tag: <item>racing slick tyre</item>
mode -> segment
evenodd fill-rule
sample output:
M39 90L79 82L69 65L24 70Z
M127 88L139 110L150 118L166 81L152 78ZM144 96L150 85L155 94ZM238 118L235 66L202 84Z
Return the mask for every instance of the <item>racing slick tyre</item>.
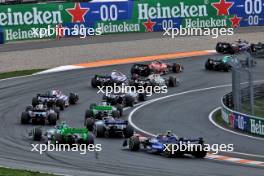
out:
M168 158L176 157L175 156L173 153L172 148L173 150L173 145L172 144L168 144L167 148L164 152L164 156Z
M79 96L78 95L74 93L70 93L69 98L69 103L72 105L76 104L79 99Z
M86 110L85 115L85 119L93 117L92 116L92 111L90 110Z
M208 59L205 64L205 69L208 70L212 70L212 66L210 64L210 60L212 59Z
M56 140L58 144L60 144L64 143L62 135L58 133L55 133L54 135L54 139L53 137L54 141L52 142L56 143Z
M39 128L33 128L32 133L34 142L35 141L40 141L42 138L42 130Z
M196 151L198 152L194 152L193 155L194 157L199 158L204 158L207 154L207 152L205 151Z
M125 99L125 105L131 107L133 107L135 102L134 98L131 96L126 96Z
M139 93L139 98L138 96L139 101L146 101L146 94L144 93Z
M140 147L140 142L139 137L133 136L129 139L129 143L128 146L129 144L129 149L132 151L139 151Z
M57 116L57 120L59 120L60 116L60 112L59 108L55 106L54 109L55 112Z
M57 119L57 115L55 113L51 113L48 118L48 121L50 125L56 125Z
M92 144L94 144L94 137L90 132L87 137L88 138L87 141L87 145Z
M30 117L28 112L22 112L21 119L21 124L28 124L30 120Z
M61 110L63 111L65 108L65 102L62 100L58 100L56 104L60 109Z
M178 73L181 72L181 65L180 65L176 63L175 62L172 66L172 70L174 73Z
M118 110L114 110L113 112L112 110L112 116L115 118L120 118L120 114Z
M203 158L207 155L207 151L204 150L204 146L203 145L203 149L199 151L195 151L191 154L195 157L198 158Z
M32 100L32 106L34 107L38 105L39 104L38 99L37 97L33 97Z
M120 117L124 116L123 115L123 106L119 104L116 106L116 107L119 113Z
M177 81L175 77L170 76L169 79L169 87L176 87L177 83Z
M98 82L96 78L97 77L93 77L91 81L91 84L92 88L97 88L97 86L99 86Z
M85 121L85 126L88 130L89 131L93 131L94 123L94 119L90 118L87 118Z
M134 130L132 126L131 125L127 125L126 129L124 131L124 136L125 138L129 138L133 136L134 134Z
M105 137L105 127L101 125L95 125L94 130L93 132L96 137L100 138Z

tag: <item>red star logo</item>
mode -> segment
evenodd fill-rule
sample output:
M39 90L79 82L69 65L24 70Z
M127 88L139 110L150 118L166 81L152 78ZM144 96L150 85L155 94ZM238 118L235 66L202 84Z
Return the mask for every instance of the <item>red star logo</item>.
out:
M230 20L232 23L232 27L234 28L235 27L239 27L240 26L240 22L242 18L241 17L237 17L237 15L236 15L232 18L230 18Z
M153 27L155 26L156 22L152 22L151 19L148 19L147 22L144 22L144 25L146 29L145 31L148 32L153 32Z
M218 3L212 3L211 5L217 10L217 14L218 16L225 15L229 15L229 9L233 6L234 2L226 2L226 0L220 0L220 2Z
M72 22L78 22L82 23L86 21L85 20L84 17L89 10L89 8L81 8L80 3L75 3L75 7L74 8L66 9L66 10L72 17Z

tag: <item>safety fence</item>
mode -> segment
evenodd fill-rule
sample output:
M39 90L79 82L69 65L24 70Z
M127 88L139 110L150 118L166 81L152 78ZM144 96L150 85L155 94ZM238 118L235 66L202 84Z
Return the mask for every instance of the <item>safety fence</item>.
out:
M239 130L258 135L264 136L264 117L259 117L250 115L232 110L234 107L232 93L227 93L222 99L222 107L221 111L222 119L223 119L225 123L227 123L229 127ZM254 95L255 99L264 98L264 84L254 85ZM248 88L243 88L241 91L241 96L242 102L248 102L249 100L249 88L247 87Z

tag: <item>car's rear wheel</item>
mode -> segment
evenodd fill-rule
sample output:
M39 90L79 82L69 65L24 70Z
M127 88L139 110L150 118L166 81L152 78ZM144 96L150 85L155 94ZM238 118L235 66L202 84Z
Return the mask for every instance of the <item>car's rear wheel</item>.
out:
M100 125L95 125L94 129L94 133L96 137L101 138L105 136L105 130L104 126Z
M32 100L32 106L34 107L38 105L39 104L38 99L37 97L33 97Z
M98 85L96 77L92 78L91 82L91 86L94 88L97 88Z
M124 131L124 136L125 138L129 138L133 136L134 134L134 130L132 126L128 124L125 130Z
M28 112L22 112L21 119L21 124L28 124L30 120L30 116L29 116Z
M32 133L33 137L33 140L36 141L40 141L42 138L42 130L39 128L33 128L32 132L33 134Z
M169 79L169 86L172 87L176 87L177 81L175 77L170 76Z
M129 140L129 149L132 151L138 151L140 148L140 141L138 137L134 136L135 137L131 137Z
M85 126L89 131L93 131L94 123L94 119L90 118L87 118L85 121Z
M52 113L51 115L50 113L48 120L50 125L56 125L57 119L57 118L56 114Z
M131 96L126 96L125 98L125 102L126 106L133 107L135 102L134 98Z

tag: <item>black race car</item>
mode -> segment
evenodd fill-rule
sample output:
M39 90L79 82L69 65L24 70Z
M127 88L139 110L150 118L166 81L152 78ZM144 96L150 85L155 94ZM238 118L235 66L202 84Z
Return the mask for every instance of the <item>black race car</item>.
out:
M91 86L94 88L96 88L106 86L114 86L114 84L119 85L123 85L121 84L127 85L129 84L128 77L124 74L115 70L108 75L96 75L92 78L91 82Z
M62 93L62 91L55 89L53 90L48 91L45 93L40 93L36 95L36 96L32 98L32 104L34 107L39 104L44 104L50 107L56 106L60 108L60 110L64 110L64 108L69 106L71 103L71 105L76 104L79 99L79 96L75 93L70 93L69 96L66 95Z
M250 52L251 50L251 44L249 42L245 41L237 40L239 41L233 42L235 43L222 42L218 42L216 46L216 50L218 53L227 54L235 54L241 52L246 51Z
M45 125L47 121L49 125L56 125L56 123L59 118L59 110L48 108L46 105L40 104L35 107L31 106L28 106L24 112L22 112L21 117L21 124L30 124L28 123L36 124L40 124Z
M132 126L129 124L127 120L120 119L120 118L107 117L100 120L99 120L94 123L93 132L95 136L100 138L105 137L120 137L129 138L134 135L134 130Z
M230 56L226 56L221 59L213 59L209 58L206 62L205 65L205 69L207 70L220 71L229 72L232 68L232 67L229 63L229 61L233 58Z
M137 103L140 101L144 101L148 98L147 97L145 93L139 93L131 91L132 92L125 92L115 93L111 93L103 95L103 100L112 105L122 105L124 107L132 107Z

